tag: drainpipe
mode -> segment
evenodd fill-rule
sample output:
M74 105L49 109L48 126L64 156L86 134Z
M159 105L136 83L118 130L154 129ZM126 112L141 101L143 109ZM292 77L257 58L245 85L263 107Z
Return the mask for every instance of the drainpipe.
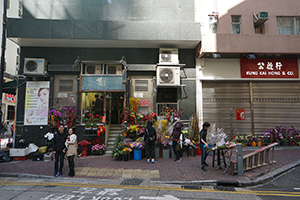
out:
M249 83L249 90L250 104L251 120L251 127L253 137L255 135L254 122L254 116L253 101L253 84L251 80Z

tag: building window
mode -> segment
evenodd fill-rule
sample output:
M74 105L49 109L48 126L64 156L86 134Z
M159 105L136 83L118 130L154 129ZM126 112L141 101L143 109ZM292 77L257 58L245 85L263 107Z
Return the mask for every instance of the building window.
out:
M280 35L299 35L300 33L300 17L277 17L277 34Z
M218 18L214 16L209 16L209 29L211 33L218 33Z
M148 80L135 80L135 91L148 91Z
M254 25L255 30L255 34L265 34L264 29L264 24L260 24L262 25Z
M73 80L59 80L59 91L73 91Z
M232 33L235 34L241 34L241 17L239 16L232 16L231 19L232 29Z

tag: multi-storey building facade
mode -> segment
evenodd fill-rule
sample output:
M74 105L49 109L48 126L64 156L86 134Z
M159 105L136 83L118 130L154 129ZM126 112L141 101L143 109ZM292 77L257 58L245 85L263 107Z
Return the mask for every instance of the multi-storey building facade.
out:
M254 0L250 1L239 0L227 1L215 0L217 1L201 1L201 12L203 24L201 35L201 42L198 47L197 62L197 110L201 121L217 122L217 127L224 127L226 133L239 134L261 134L268 129L272 129L276 126L293 126L297 127L298 123L300 103L299 92L300 87L299 76L299 67L300 17L298 9L300 2L296 0L278 1L267 0L263 1Z
M197 0L150 0L145 1L135 0L67 0L63 1L49 0L22 0L22 19L9 18L7 25L8 38L20 45L20 64L19 75L25 75L18 82L18 94L16 134L17 138L24 138L39 145L44 142L43 134L49 131L47 124L47 116L35 112L41 103L38 98L40 89L47 88L43 91L49 91L48 109L57 108L67 105L76 107L81 118L76 130L80 140L84 138L84 121L86 113L105 115L107 125L114 124L120 124L125 100L135 96L141 100L140 111L144 113L161 112L165 106L185 109L182 118L188 119L195 111L196 106L195 97L195 49L201 39L200 32L200 23L197 19ZM156 80L158 66L164 70L161 79ZM99 99L103 108L99 110L93 109L97 99ZM27 93L32 94L33 102L28 102L25 97ZM127 71L127 78L122 81L123 70ZM166 48L170 52L164 53L161 48ZM172 74L174 78L169 80ZM182 85L186 85L185 90Z

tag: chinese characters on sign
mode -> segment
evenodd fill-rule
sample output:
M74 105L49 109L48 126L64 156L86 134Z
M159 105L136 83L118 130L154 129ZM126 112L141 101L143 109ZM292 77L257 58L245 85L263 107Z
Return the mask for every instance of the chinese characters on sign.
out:
M241 75L242 78L299 78L298 65L297 59L258 59L254 60L244 59L240 59Z

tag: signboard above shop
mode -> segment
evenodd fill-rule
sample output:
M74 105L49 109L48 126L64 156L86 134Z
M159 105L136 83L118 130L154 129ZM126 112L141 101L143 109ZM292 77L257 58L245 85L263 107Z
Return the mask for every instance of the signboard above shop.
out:
M299 78L298 63L297 59L257 59L253 60L245 59L240 59L241 77L242 78L271 78L282 79Z
M124 85L122 82L122 76L120 75L81 75L81 86L80 90L83 92L94 91L125 91Z

